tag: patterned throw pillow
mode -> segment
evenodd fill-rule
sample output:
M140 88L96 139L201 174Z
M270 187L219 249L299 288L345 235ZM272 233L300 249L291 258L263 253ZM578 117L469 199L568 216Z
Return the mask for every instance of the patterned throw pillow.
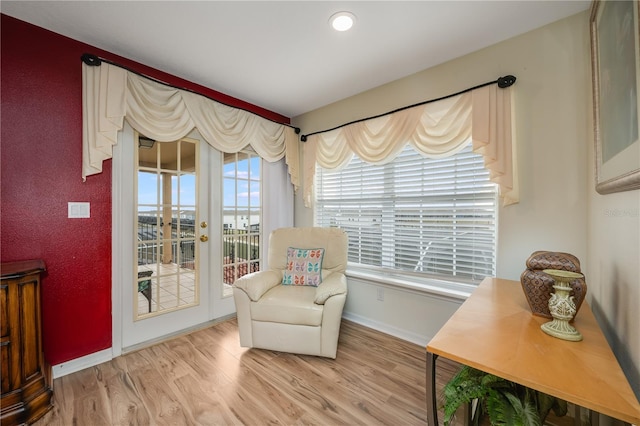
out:
M321 272L324 253L324 248L310 249L302 249L289 247L287 250L287 262L284 273L282 285L295 285L318 286L322 281Z

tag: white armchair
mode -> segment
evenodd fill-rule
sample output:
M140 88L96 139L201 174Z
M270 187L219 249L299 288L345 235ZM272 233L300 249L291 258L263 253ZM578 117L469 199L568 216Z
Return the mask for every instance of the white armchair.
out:
M272 232L269 238L268 259L269 269L245 275L235 282L233 288L241 346L335 358L343 308L346 300L347 288L345 273L347 262L348 236L343 230L336 228L281 228ZM320 264L321 283L317 285L295 285L295 280L302 280L307 268L311 270L319 264L289 262L294 254L289 248L301 249L298 253L315 249L325 249ZM295 275L291 271L302 266L301 275ZM292 284L282 284L284 278ZM313 282L317 275L307 279Z

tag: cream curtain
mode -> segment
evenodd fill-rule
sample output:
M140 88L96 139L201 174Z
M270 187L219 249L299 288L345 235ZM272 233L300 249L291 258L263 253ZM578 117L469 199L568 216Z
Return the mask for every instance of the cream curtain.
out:
M489 85L458 95L345 126L331 131L310 135L304 145L304 202L307 207L311 207L316 164L324 168L335 169L347 166L354 154L372 164L384 164L393 160L408 143L425 157L434 158L452 155L464 148L469 142L473 143L473 150L483 155L485 166L490 172L490 179L499 185L499 190L505 206L519 201L517 182L515 148L511 132L511 89Z
M148 137L161 142L175 141L187 135L193 128L197 128L205 140L213 147L223 152L232 153L237 152L249 145L266 161L273 162L285 158L294 188L299 187L299 166L298 137L292 127L272 122L243 110L227 106L197 94L164 85L130 72L122 68L104 62L99 66L89 66L83 62L83 163L82 178L101 172L103 160L112 158L112 148L117 142L117 134L122 128L125 117L134 129Z

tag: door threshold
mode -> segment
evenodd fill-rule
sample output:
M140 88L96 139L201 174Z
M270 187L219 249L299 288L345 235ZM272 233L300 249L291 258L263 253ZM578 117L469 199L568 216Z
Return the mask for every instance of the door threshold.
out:
M148 340L122 349L122 355L144 349L157 344L162 343L180 336L188 334L207 328L216 324L236 318L236 312L228 315L224 316L195 325L176 332L171 333L157 338Z

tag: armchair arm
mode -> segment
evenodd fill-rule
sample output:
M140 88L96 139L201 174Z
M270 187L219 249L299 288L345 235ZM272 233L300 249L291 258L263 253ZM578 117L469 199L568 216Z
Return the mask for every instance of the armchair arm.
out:
M245 275L242 277L236 280L233 286L244 291L253 302L258 301L268 290L282 282L282 275L279 271L273 270L267 270L265 271L260 271Z
M314 303L323 305L332 296L347 293L347 282L345 274L335 272L324 278L321 284L316 289Z

